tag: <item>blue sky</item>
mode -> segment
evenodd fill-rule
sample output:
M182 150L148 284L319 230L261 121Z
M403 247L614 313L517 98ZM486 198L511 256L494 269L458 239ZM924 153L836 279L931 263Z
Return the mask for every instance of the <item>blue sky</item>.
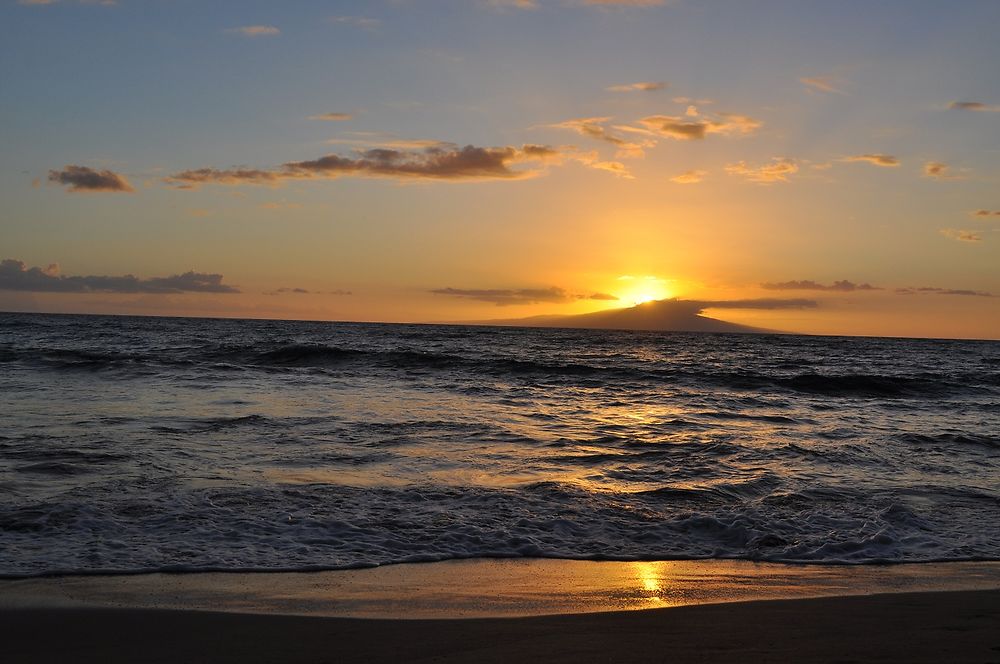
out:
M60 275L223 274L241 293L184 292L142 295L96 290L72 294L0 281L0 307L56 310L365 319L446 320L573 312L631 304L625 277L640 275L660 284L654 295L704 299L763 296L762 284L847 281L877 285L878 292L811 290L818 306L809 311L725 312L728 317L801 331L1000 337L1000 301L989 296L903 294L913 287L1000 294L1000 217L974 212L1000 210L1000 39L1000 2L613 2L538 0L534 3L420 0L375 2L204 2L121 0L114 4L62 0L45 4L0 4L0 193L6 205L0 225L0 257L43 268L58 263ZM366 149L395 149L410 170L429 143L515 151L494 174L420 171L419 176L350 164L351 171L286 170L331 154L356 161ZM445 287L461 290L559 289L559 294L497 310L495 302L432 293ZM72 165L118 175L134 190L80 189L48 178ZM170 176L210 168L212 180L181 190ZM269 181L231 181L234 167L269 173ZM700 138L680 137L664 125L709 129ZM533 162L523 146L546 146L553 154ZM297 297L269 293L292 287L311 292ZM309 119L329 112L351 116L337 121ZM619 301L586 299L593 292L615 295Z

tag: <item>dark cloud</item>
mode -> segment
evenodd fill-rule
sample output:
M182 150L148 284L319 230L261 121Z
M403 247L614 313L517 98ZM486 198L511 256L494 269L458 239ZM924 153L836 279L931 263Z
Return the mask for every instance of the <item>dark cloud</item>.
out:
M730 135L749 134L754 132L762 126L762 122L743 115L728 113L719 113L712 117L702 117L697 115L697 109L691 109L695 115L679 116L655 115L646 117L638 121L647 129L661 136L681 140L701 140L711 134Z
M882 288L866 283L857 284L848 280L835 281L829 285L821 284L811 280L793 280L784 282L768 283L761 284L762 288L770 290L801 290L824 291L850 292L857 291L870 291L883 290Z
M349 157L332 154L313 160L289 162L276 170L246 169L221 169L205 168L180 172L164 179L167 183L179 188L193 188L203 184L273 184L286 179L334 178L346 176L449 180L515 179L535 176L535 171L511 168L519 164L557 161L564 156L559 150L546 146L529 144L521 146L489 147L437 145L419 150L380 148L358 151Z
M222 170L210 168L202 168L181 172L165 178L165 182L177 188L184 189L192 189L204 184L224 184L228 185L249 184L277 184L280 178L278 173L259 169L228 169Z
M0 260L0 290L73 293L106 292L121 293L173 294L185 292L239 293L238 288L222 283L222 274L197 273L192 271L171 276L141 279L132 275L116 276L60 276L58 265L52 264L46 268L34 267L28 268L24 262L12 259Z
M905 288L896 288L895 293L903 295L926 294L956 296L994 297L990 292L978 291L967 289L956 289L936 287L907 287Z
M932 161L928 161L924 163L923 172L925 177L931 177L939 179L955 179L950 173L950 168L948 164L942 162Z
M334 295L347 296L352 295L351 291L344 290L322 291L312 291L299 287L282 287L273 291L265 292L266 295L287 295L310 294Z
M996 216L1000 217L1000 210L979 209L971 213L972 216L977 217L985 217Z
M70 192L134 192L133 188L124 177L110 170L103 170L99 171L88 167L76 165L67 165L61 170L49 170L48 181L68 186Z
M956 101L949 104L949 109L982 112L1000 112L1000 106L996 105L989 105L981 102L969 101Z
M540 303L563 303L572 301L578 298L571 295L562 288L554 287L542 289L463 289L447 287L429 291L435 294L452 296L493 303L499 306L535 304Z
M493 303L502 306L519 304L564 303L582 299L605 300L610 301L620 299L612 295L599 293L587 296L572 294L561 288L552 287L544 289L463 289L451 288L433 289L431 293L460 297ZM724 300L691 300L673 299L669 301L687 308L694 314L709 308L752 309L791 309L814 308L818 304L813 300L801 299L756 298L756 299Z
M757 298L753 299L723 300L714 301L710 300L674 300L696 306L701 310L717 308L738 309L777 310L786 309L794 309L815 308L819 305L815 300L796 298L791 299L769 298Z

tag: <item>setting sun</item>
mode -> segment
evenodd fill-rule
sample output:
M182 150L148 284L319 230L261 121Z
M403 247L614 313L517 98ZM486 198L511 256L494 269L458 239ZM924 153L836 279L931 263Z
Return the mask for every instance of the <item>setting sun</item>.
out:
M672 298L673 294L667 286L670 281L653 276L647 276L637 277L629 275L624 275L618 279L622 286L618 293L620 304L627 306L633 306L643 304L647 302Z

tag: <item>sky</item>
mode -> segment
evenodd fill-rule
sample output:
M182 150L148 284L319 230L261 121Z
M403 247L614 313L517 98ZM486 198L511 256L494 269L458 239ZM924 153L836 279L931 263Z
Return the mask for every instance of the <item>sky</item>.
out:
M748 325L803 333L1000 339L1000 2L655 0L289 0L0 0L0 310L409 322L475 321L588 312L668 298L697 301L704 315Z

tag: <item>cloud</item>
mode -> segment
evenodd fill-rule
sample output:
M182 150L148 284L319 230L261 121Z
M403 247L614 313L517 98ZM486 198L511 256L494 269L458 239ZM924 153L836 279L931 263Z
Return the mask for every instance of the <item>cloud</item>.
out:
M642 119L638 122L649 130L661 136L681 140L701 140L710 134L731 135L742 135L751 134L761 127L763 123L747 116L729 113L719 113L714 117L694 119L689 115L684 117L663 115L653 115Z
M492 303L499 306L520 305L543 303L565 303L576 299L562 288L554 287L543 289L461 289L448 287L430 290L432 294L453 296Z
M685 302L699 306L701 310L715 308L742 309L773 310L815 308L819 305L815 300L797 298L791 299L769 298L757 298L753 299L723 300L718 301L708 300L673 300L679 302Z
M353 119L354 115L350 113L334 112L326 113L309 116L308 119L312 120L329 121L348 121Z
M331 179L346 176L388 178L403 180L423 179L457 181L500 179L521 179L538 175L537 171L511 168L523 164L542 164L561 161L567 154L549 146L525 144L519 148L513 146L495 147L457 146L449 144L417 150L405 150L378 148L358 151L351 157L332 154L312 160L285 163L278 170L205 168L185 171L167 177L163 180L174 187L185 189L195 188L204 184L251 185L274 184L287 179Z
M939 230L941 234L953 240L964 242L980 242L983 238L978 232L970 230L956 229L948 228Z
M535 289L465 289L448 287L430 290L433 294L450 296L486 302L499 306L522 305L545 303L566 303L581 300L610 301L618 301L618 297L610 294L598 292L590 294L575 294L558 287Z
M679 184L693 184L700 183L709 172L702 170L689 170L671 178L670 181Z
M663 90L667 88L667 83L660 81L643 81L634 83L614 85L607 88L607 91L616 92L647 92Z
M582 4L586 6L628 7L647 7L662 6L667 4L668 0L582 0Z
M795 280L791 281L772 283L765 283L761 284L762 288L770 290L802 290L825 291L849 292L858 291L872 291L883 290L882 288L866 283L857 284L848 280L835 281L829 285L821 284L811 280Z
M923 173L925 177L930 177L938 179L957 179L957 177L950 174L949 170L950 168L948 164L942 162L932 161L926 161L923 167Z
M28 6L41 6L55 4L61 0L17 0L17 4ZM117 0L76 0L76 4L108 6L113 6L117 5Z
M967 289L958 289L935 287L907 287L894 289L896 293L902 295L929 294L953 296L995 297L992 293Z
M950 103L948 109L981 112L1000 112L1000 105L988 105L980 102L968 101L955 101Z
M817 91L827 93L845 94L842 90L837 87L835 78L827 76L817 76L815 77L807 77L799 78L799 82L803 84L810 91Z
M775 157L771 162L755 166L748 164L744 161L726 165L724 170L731 175L739 175L752 182L767 184L778 182L789 182L788 177L798 172L799 166L794 160Z
M970 212L971 216L976 217L986 217L995 216L1000 217L1000 210L978 209L971 213Z
M840 161L849 162L866 162L876 166L885 167L896 167L900 165L900 161L896 156L877 153L864 154L845 157Z
M298 287L282 287L272 291L263 293L266 295L289 295L312 294L337 295L340 296L349 296L353 294L351 291L345 290L321 291L310 291L310 290Z
M66 276L59 274L59 266L53 263L46 268L33 267L28 268L24 262L12 259L0 260L0 290L41 292L80 293L102 292L121 293L173 294L185 292L222 293L240 293L238 288L222 283L223 275L190 272L165 277L141 279L132 275L116 276Z
M486 4L491 7L500 8L536 9L539 7L535 0L486 0Z
M358 16L331 16L326 20L332 24L349 25L366 29L375 29L381 25L380 19Z
M99 171L88 167L76 165L67 165L61 170L49 170L48 181L68 186L70 192L134 192L133 188L126 178L110 170L103 170Z
M225 32L233 34L239 34L246 37L251 38L271 36L275 36L280 34L280 30L276 27L267 25L252 25L230 28L226 29Z
M278 172L256 169L226 169L200 168L181 172L164 178L165 182L179 189L193 189L203 184L224 184L229 185L252 184L277 184L281 178Z
M573 119L551 125L550 127L574 131L583 136L610 143L618 147L617 158L640 157L644 156L644 148L652 147L655 143L649 140L636 141L629 141L611 132L602 124L612 119L609 117L595 117L591 118L581 118Z

